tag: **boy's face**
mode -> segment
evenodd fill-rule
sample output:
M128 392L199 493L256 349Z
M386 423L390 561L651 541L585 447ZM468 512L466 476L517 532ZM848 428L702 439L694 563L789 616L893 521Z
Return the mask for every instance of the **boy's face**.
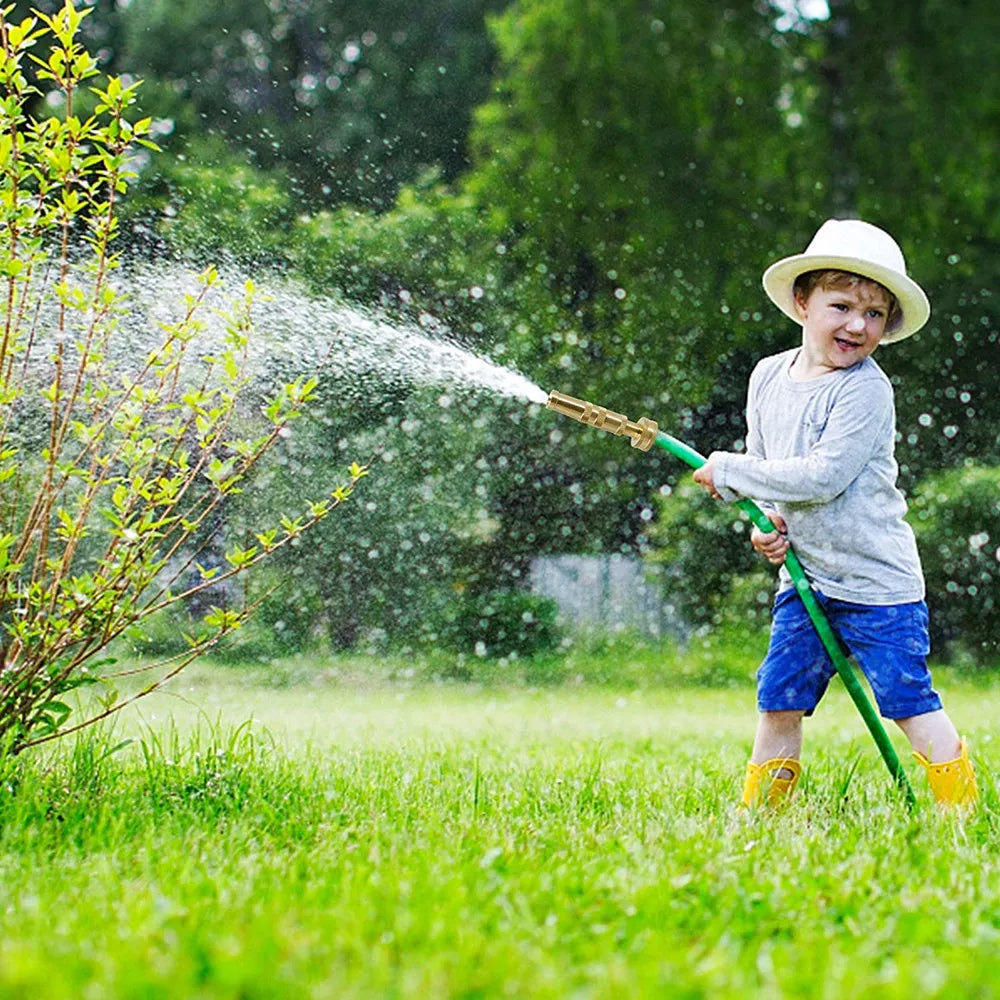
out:
M795 305L803 326L803 375L813 377L854 365L870 355L884 336L890 305L889 296L880 285L863 278L842 287L816 286L805 299L796 293Z

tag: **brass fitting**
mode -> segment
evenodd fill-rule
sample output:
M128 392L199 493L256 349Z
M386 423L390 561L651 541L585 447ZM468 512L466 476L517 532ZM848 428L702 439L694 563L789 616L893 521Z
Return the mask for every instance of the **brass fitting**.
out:
M624 435L630 437L632 446L647 452L652 446L658 431L658 424L649 418L644 417L635 422L631 421L624 415L610 411L603 407L552 390L549 395L546 406L562 414L594 427L620 436Z

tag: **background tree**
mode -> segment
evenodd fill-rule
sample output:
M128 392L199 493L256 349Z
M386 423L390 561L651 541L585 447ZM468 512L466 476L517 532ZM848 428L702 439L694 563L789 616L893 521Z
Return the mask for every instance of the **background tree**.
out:
M746 6L720 11L695 4L629 3L610 9L582 0L530 0L515 4L492 23L501 59L492 99L478 110L473 139L475 165L462 181L484 212L505 252L495 265L519 312L510 337L514 355L543 383L656 418L708 445L731 447L740 436L739 402L752 354L775 339L762 315L756 274L783 240L786 214L793 218L806 197L780 106L785 45L768 10ZM612 442L588 443L583 467L555 477L619 498L607 504L601 543L640 549L653 489L678 473L668 458L630 455Z
M212 5L190 0L132 0L124 22L122 58L134 72L156 81L148 94L163 114L173 115L179 137L187 140L208 125L240 149L249 150L261 166L287 168L298 196L311 206L349 201L387 209L400 185L414 178L427 165L439 165L445 177L454 178L467 166L465 136L472 107L486 93L491 67L491 51L482 16L504 5L501 0L429 0L416 15L412 5L396 0L331 4L322 0L247 5L232 0Z
M503 7L505 0L431 0L417 9L401 0L337 3L326 0L281 0L249 5L231 0L208 4L187 0L90 0L84 6L93 14L84 29L86 39L105 71L131 74L146 81L140 101L176 154L206 134L223 137L239 160L248 152L258 166L288 170L296 197L310 207L348 201L388 209L398 188L430 165L439 166L448 179L457 176L467 165L465 136L473 107L487 91L492 65L492 50L483 15ZM15 17L25 16L33 5L51 14L59 0L17 0ZM216 146L213 154L224 164L224 152Z

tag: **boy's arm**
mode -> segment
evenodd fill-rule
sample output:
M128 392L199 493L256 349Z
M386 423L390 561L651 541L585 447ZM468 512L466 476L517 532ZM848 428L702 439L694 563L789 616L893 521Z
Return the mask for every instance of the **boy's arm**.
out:
M843 396L835 403L820 437L805 456L782 459L767 459L748 454L717 452L712 454L697 481L712 493L728 500L747 495L766 502L826 502L841 494L860 473L875 451L879 441L894 433L894 412L891 386L880 379L866 379L846 387Z
M786 524L783 517L771 506L762 503L761 508L767 515L775 526L775 531L766 533L754 526L751 533L751 544L755 550L775 565L781 565L785 560L789 547ZM737 499L735 495L723 496L715 482L715 471L718 457L726 453L715 452L706 460L705 464L696 470L693 475L695 482L702 486L716 499Z

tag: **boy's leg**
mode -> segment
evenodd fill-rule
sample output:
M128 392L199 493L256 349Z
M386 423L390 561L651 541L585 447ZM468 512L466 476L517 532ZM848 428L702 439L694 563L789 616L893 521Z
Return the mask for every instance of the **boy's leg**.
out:
M768 652L757 674L757 706L760 714L752 755L747 767L742 799L743 806L751 806L764 802L772 806L786 803L799 777L803 717L811 712L820 701L835 670L818 636L804 605L792 587L777 594L772 614L772 626Z
M760 713L753 751L747 767L741 804L750 807L765 803L777 808L787 802L797 782L800 772L799 758L801 751L803 710L765 711Z
M926 660L929 650L926 604L922 601L888 606L853 605L833 601L827 610L868 677L883 717L895 720L911 742L917 760L926 768L930 785L936 799L943 805L971 806L978 797L975 775L967 750L933 688Z
M751 761L758 764L774 759L800 759L802 744L802 724L804 712L800 710L760 711Z
M972 807L978 799L978 789L974 770L970 760L966 743L958 737L957 731L944 710L940 710L897 720L897 723L910 740L916 760L926 769L930 786L937 801L943 806Z
M936 763L949 761L960 755L961 741L955 727L944 709L894 720L907 737L914 751L930 762Z

